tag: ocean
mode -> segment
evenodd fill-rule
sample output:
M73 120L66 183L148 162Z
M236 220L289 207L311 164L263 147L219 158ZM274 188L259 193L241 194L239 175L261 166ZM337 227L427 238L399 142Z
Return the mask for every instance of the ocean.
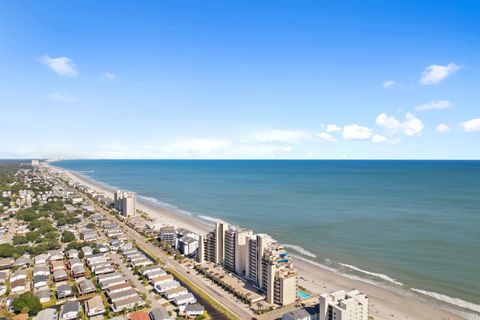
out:
M341 272L385 285L414 291L480 312L480 161L368 161L340 160L336 161L270 160L67 160L55 162L54 165L78 172L111 186L133 191L144 197L207 221L218 219L270 234L293 253Z

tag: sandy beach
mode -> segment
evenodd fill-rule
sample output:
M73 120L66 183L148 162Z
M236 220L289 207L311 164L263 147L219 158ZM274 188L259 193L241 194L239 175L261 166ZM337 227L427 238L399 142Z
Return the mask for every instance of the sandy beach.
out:
M302 258L294 257L299 273L299 285L319 294L342 289L358 289L367 294L369 298L370 315L377 319L480 319L480 317L460 316L446 310L448 306L444 307L437 305L427 297L424 298L414 294L398 293L386 288L348 277L307 261ZM140 197L137 201L137 209L145 212L151 216L157 223L166 224L187 228L198 233L204 233L212 230L212 226L195 218L168 208L163 207ZM92 180L73 172L53 167L66 173L72 179L112 198L113 198L113 191L105 186Z

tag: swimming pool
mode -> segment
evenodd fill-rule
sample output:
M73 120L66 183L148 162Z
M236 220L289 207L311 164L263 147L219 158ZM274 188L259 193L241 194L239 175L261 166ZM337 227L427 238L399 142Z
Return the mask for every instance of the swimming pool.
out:
M297 296L302 299L307 299L311 296L309 294L301 290L298 290L297 292Z

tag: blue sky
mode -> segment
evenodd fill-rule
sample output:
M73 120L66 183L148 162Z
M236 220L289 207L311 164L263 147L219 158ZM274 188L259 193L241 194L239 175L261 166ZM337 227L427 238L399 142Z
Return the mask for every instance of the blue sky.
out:
M113 1L12 1L0 1L0 158L301 158L324 159L351 158L480 159L480 3L475 1Z

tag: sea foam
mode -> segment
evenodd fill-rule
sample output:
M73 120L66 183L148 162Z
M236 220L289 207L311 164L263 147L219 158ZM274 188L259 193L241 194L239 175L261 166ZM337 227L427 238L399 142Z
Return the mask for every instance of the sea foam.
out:
M307 250L300 246L296 245L287 244L283 244L284 247L288 248L297 252L301 254L312 258L316 258L317 256L313 253Z
M385 281L401 286L404 284L384 274L372 272L358 268L358 267L351 265L342 263L338 263L341 265L350 269L379 278Z
M467 309L480 313L480 305L462 300L462 299L450 297L446 295L434 292L432 292L424 290L412 288L413 291L417 292L422 294L436 299L442 301Z

